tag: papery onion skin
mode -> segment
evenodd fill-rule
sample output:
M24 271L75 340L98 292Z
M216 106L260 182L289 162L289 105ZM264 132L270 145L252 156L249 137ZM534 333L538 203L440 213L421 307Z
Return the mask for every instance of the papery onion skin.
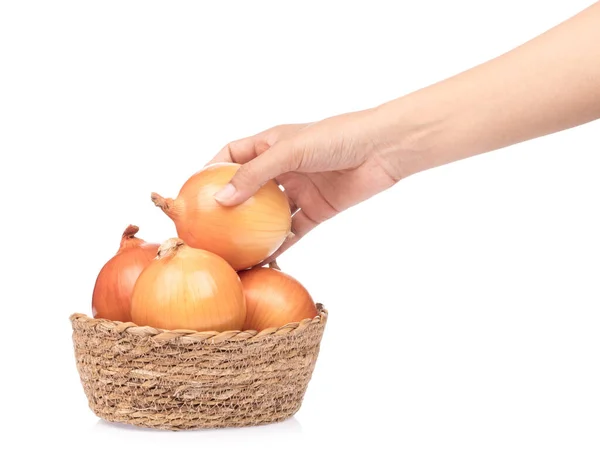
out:
M308 318L313 319L317 314L316 305L307 290L294 278L276 269L261 267L239 272L246 299L247 314L244 329L260 331L269 328L277 328L292 322L299 322Z
M272 179L260 188L254 196L238 206L223 206L215 200L214 195L229 182L241 165L233 163L218 163L207 167L193 175L182 187L176 199L166 199L155 193L151 196L156 206L160 207L175 223L178 235L189 246L210 251L224 258L236 270L247 269L265 260L279 248L289 234L291 226L291 214L287 197Z
M240 280L236 272L224 259L210 252L189 247L180 239L169 239L160 246L157 259L150 264L138 278L132 295L132 321L138 325L170 330L183 329L202 331L242 330L246 315L245 301Z
M98 275L93 292L92 303L92 313L95 318L103 318L116 321L131 322L131 297L136 280L144 269L155 257L159 248L158 244L148 243L134 236L139 230L138 226L130 225L123 231L120 247L116 255L105 264Z

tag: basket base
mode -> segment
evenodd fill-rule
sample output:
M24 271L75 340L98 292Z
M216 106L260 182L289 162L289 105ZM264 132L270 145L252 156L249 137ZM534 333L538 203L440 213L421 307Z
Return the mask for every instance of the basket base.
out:
M237 428L272 424L282 422L294 416L300 408L263 415L256 415L256 417L230 417L224 422L222 417L209 418L201 416L196 417L185 414L178 418L175 417L166 422L163 416L155 417L151 414L128 414L120 413L112 414L96 411L90 404L90 408L97 417L109 423L132 426L148 429L171 431L197 430L223 428Z

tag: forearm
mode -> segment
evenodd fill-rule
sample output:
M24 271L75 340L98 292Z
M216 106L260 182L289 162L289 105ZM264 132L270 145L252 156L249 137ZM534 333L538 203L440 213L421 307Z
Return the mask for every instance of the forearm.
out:
M600 117L600 2L585 11L511 52L454 77L381 106L375 111L386 127L380 145L382 155L399 178L430 168L582 124Z

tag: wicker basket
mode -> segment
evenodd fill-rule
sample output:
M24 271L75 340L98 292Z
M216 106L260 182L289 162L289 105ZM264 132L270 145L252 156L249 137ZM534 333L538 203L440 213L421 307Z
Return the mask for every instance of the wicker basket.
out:
M72 314L73 339L78 372L92 411L105 420L167 430L248 426L281 421L295 414L300 407L315 365L327 318L327 311L318 304L318 315L313 319L261 331L198 332L185 330L169 331L100 319L94 319L82 314Z

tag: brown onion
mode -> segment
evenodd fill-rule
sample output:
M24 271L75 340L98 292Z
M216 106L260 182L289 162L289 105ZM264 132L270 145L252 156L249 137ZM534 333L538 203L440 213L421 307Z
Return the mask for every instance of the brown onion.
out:
M119 250L116 255L105 264L98 275L93 293L92 304L93 317L104 318L117 321L127 322L131 321L131 298L134 285L139 275L149 263L153 260L157 253L159 245L146 242L134 236L139 230L138 226L130 225L123 232Z
M200 331L214 331L241 330L246 316L246 310L243 292L239 277L232 267L222 258L210 252L189 247L180 239L174 238L168 240L161 245L157 257L142 273L137 280L132 297L132 321L139 325L172 330L177 329L186 329Z
M227 260L234 269L239 270L246 269L263 261L279 248L290 232L291 224L291 214L287 198L274 181L269 181L253 196L242 204L235 206L224 206L215 201L214 194L227 184L241 166L233 163L219 163L207 167L193 175L183 186L176 199L165 198L152 192L152 199L156 206L160 207L175 223L178 235L187 245L215 253Z
M291 322L298 322L308 318L313 319L317 314L316 305L307 290L294 278L278 270L275 263L271 268L256 268L241 272L240 276L246 300L247 314L244 329L263 330L269 328L280 327Z

